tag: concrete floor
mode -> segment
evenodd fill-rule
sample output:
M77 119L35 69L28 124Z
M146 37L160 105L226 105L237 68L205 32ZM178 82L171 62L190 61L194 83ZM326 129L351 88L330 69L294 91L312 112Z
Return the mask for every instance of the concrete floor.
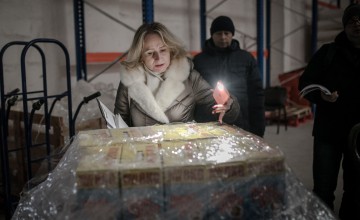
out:
M278 146L282 150L285 155L285 159L287 164L295 175L304 185L310 192L313 186L312 179L312 170L313 142L313 138L311 134L313 124L313 120L308 120L295 127L289 126L286 132L285 127L281 124L279 134L277 134L277 125L268 125L265 132L264 139L268 144ZM341 201L342 191L342 171L340 171L337 190L335 193L335 214L338 215L338 212Z

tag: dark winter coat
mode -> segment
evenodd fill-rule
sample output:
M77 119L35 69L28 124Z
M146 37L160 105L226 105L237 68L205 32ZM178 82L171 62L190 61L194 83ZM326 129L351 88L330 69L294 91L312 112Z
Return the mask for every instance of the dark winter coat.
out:
M153 92L149 86L151 79L142 66L136 68L129 71L122 65L120 72L121 81L119 86L115 103L114 114L120 114L126 123L131 126L147 126L157 124L162 124L174 122L189 122L194 120L194 112L196 104L202 104L207 106L209 112L213 111L211 107L215 104L210 85L200 76L198 72L193 69L193 65L191 59L183 58L184 59L172 60L169 69L165 72L163 81L157 91ZM237 116L239 112L239 105L235 97L230 110L224 115L224 122L231 123Z
M194 67L203 77L206 80L214 87L219 80L223 81L230 93L234 95L238 99L240 106L240 113L234 124L243 129L262 137L264 135L265 127L264 93L260 76L256 61L250 53L239 48L239 42L233 39L230 47L223 49L215 47L212 39L206 40L206 42L202 52L194 57ZM205 121L212 117L211 115L204 116L203 109L198 109L195 117L200 121Z
M339 98L333 103L324 101L321 97L319 91L313 91L304 97L316 105L313 133L316 137L326 141L334 141L338 140L346 141L350 130L355 124L360 122L360 49L354 48L350 43L346 36L345 32L341 32L335 39L334 45L325 44L316 52L301 76L299 82L299 90L310 84L320 84L328 88L331 92L338 91Z

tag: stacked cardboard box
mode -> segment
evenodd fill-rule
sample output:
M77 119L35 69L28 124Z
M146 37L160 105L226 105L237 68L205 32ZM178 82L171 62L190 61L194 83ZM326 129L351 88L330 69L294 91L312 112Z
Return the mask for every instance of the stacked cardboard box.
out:
M76 172L79 209L86 210L90 213L95 209L105 218L111 218L115 216L120 219L170 219L175 217L179 219L223 219L234 218L249 219L270 218L280 212L285 203L285 169L284 156L278 148L270 146L258 137L233 126L210 123L184 123L176 124L110 130L106 129L78 132L80 156Z
M24 112L21 110L12 110L9 112L8 125L8 135L7 139L8 151L5 153L9 160L9 176L10 180L11 194L18 197L29 180L29 174L28 170L31 170L33 177L41 176L49 172L56 164L54 159L49 159L49 157L55 155L66 143L69 138L69 132L67 123L67 119L61 116L56 116L52 115L49 120L50 120L49 138L48 143L46 137L46 131L44 114L40 113L35 113L33 116L31 134L32 147L29 149L26 148L26 136L24 126ZM85 130L105 128L106 126L105 122L102 117L98 117L84 121L79 121L76 125L76 131ZM32 160L31 162L27 161L27 155Z

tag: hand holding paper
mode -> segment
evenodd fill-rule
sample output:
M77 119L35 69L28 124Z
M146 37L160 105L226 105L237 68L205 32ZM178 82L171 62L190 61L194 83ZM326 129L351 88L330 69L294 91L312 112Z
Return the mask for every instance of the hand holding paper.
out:
M311 92L316 90L320 90L321 92L321 96L323 100L330 102L334 102L337 100L338 96L338 92L336 91L332 92L325 87L319 84L310 84L302 89L299 94L300 94L300 97L304 97L307 94Z
M106 121L108 130L109 129L120 128L124 128L128 127L128 126L119 114L114 115L98 98L97 100L101 113Z
M330 102L336 102L336 101L338 97L339 96L337 91L332 92L331 94L327 94L323 92L321 92L321 96L323 100Z

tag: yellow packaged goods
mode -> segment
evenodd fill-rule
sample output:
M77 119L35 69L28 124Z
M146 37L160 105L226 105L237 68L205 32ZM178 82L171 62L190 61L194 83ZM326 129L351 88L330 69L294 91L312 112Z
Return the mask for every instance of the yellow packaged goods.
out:
M161 160L159 152L158 144L150 143L143 143L129 143L124 146L121 161L121 169L119 170L121 178L122 204L122 213L123 219L159 219L162 213L164 201L163 196L163 187L161 167Z
M82 189L87 188L96 188L101 187L116 188L120 187L118 174L121 154L122 150L122 145L118 146L98 147L84 148L79 150L82 155L82 158L79 162L77 169L77 187Z
M207 169L205 157L205 152L200 149L197 142L194 140L189 142L183 141L170 142L170 141L161 143L163 163L163 169L165 182L164 186L165 192L165 210L167 210L166 214L167 218L174 216L179 216L180 219L201 219L206 214L206 204L208 200L208 195L204 194L206 188L207 189Z
M95 146L79 148L79 153L81 157L76 170L76 181L75 185L77 189L77 199L78 207L82 209L83 217L90 218L93 210L100 206L109 207L107 214L114 216L121 212L121 208L120 204L122 204L120 190L119 163L121 158L122 146L120 145L106 146Z
M82 154L77 171L79 194L84 193L82 189L91 187L97 195L101 192L100 188L113 188L117 184L119 190L115 195L120 198L107 197L108 203L121 201L118 207L118 215L126 219L134 219L147 217L158 218L177 216L186 219L213 217L218 218L232 218L236 217L255 218L262 216L272 216L284 201L284 174L285 168L283 155L280 150L266 144L259 138L235 127L216 123L184 123L155 126L107 130L103 129L79 133L79 146ZM270 200L277 205L269 207L262 206L262 201ZM116 152L115 159L107 159L110 152ZM92 155L96 152L101 156L95 161ZM96 178L102 177L111 183L104 183ZM276 200L271 200L270 195L276 195ZM271 188L271 194L262 190ZM83 203L88 202L83 200L86 196L80 195ZM89 183L83 183L84 177L88 179ZM97 165L87 161L94 161ZM115 176L118 180L114 181ZM95 183L99 184L96 188Z

